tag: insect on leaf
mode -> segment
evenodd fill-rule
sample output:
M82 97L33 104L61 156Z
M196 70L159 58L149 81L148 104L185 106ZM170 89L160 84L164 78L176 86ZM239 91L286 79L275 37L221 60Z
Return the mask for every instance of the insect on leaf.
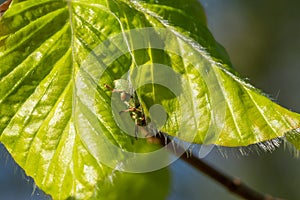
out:
M166 167L169 163L169 156L154 144L149 144L145 138L134 139L134 132L136 125L130 113L118 113L129 106L118 95L103 86L106 84L114 87L114 80L125 79L124 83L118 82L117 89L129 88L125 84L129 83L133 87L125 93L135 94L144 114L138 112L132 113L147 118L147 126L139 126L139 132L146 131L143 137L147 137L148 132L159 130L192 143L228 146L245 146L285 136L286 132L300 128L300 115L292 112L270 101L266 96L239 77L232 67L224 49L217 43L207 29L203 9L197 0L148 0L142 1L124 0L120 1L84 0L65 1L47 0L13 1L0 20L0 140L27 174L33 178L38 186L55 199L109 199L118 199L122 198L139 199L134 192L127 193L122 186L125 182L133 188L139 188L145 198L154 199L165 199L168 193L169 177ZM291 141L299 148L298 134L294 133ZM136 176L126 172L142 173Z

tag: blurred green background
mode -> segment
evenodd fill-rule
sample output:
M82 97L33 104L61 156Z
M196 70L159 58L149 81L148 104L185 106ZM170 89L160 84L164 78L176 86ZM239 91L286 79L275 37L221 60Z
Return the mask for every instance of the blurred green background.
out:
M300 112L300 4L299 0L289 0L285 1L277 0L253 0L249 1L243 0L200 0L207 13L208 25L215 37L227 50L235 67L243 77L249 78L251 83L264 91L280 104L294 111ZM300 158L296 159L290 149L284 145L277 149L273 153L260 151L254 147L246 150L253 151L248 156L244 156L236 149L215 149L204 159L208 162L227 173L239 177L248 184L260 191L290 200L300 200ZM171 193L168 199L174 200L219 199L226 200L239 198L231 194L213 181L181 161L177 161L170 166L173 173ZM9 200L40 199L49 199L39 189L34 190L34 184L31 179L25 176L23 171L16 166L4 148L0 145L0 199Z

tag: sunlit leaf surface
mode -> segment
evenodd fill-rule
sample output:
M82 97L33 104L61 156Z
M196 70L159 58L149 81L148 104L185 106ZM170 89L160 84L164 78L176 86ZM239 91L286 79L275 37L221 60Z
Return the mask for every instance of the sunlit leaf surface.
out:
M158 149L155 145L148 144L146 139L134 139L135 126L133 118L128 112L118 113L129 107L122 99L119 92L113 92L103 85L114 87L114 80L123 79L129 82L128 93L135 94L138 102L145 115L148 126L140 129L138 134L143 134L143 130L149 133L158 129L185 141L202 144L215 144L225 146L243 146L275 139L300 126L300 115L283 108L271 101L259 91L239 77L233 69L225 51L213 38L207 29L202 8L196 0L103 1L99 0L58 1L50 0L13 1L11 6L0 20L0 139L26 173L34 178L38 186L55 199L75 198L80 199L94 198L117 199L125 196L132 199L138 199L140 193L129 193L123 188L124 184L143 192L143 199L164 199L168 191L168 174L166 170L139 175L118 172L128 158L121 153L121 160L113 160L111 155L120 155L119 151L114 152L105 144L110 143L122 151L137 152L148 152ZM295 131L288 139L299 148L299 137ZM140 165L150 165L151 161L144 160ZM103 164L102 159L110 161L109 166Z

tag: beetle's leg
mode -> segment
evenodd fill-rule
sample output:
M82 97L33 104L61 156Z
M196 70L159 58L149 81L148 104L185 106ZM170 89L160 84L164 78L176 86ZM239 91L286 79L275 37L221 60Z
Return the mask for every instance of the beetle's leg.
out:
M128 109L120 111L119 114L121 114L125 112L135 112L136 110L136 108L128 108Z
M122 92L126 93L122 90L117 90L113 88L109 85L108 84L104 84L104 87L112 91L113 92L124 93Z
M104 84L104 87L109 90L113 91L114 90L110 85L106 84Z

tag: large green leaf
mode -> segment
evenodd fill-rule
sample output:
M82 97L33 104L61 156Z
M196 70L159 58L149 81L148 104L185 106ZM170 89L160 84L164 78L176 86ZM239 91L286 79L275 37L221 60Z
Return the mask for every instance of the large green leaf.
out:
M1 141L11 153L16 161L25 171L28 175L32 176L38 186L55 199L65 199L69 198L82 199L94 198L99 199L118 199L122 198L139 199L142 192L147 199L164 199L168 192L169 182L169 175L166 169L155 172L138 175L118 172L117 168L123 162L115 162L115 168L109 167L95 159L81 139L76 126L76 114L87 113L84 108L75 110L72 106L75 101L76 86L74 82L80 64L85 58L93 44L90 40L93 36L87 31L95 31L99 24L106 26L103 20L108 17L95 5L89 7L85 4L60 1L24 1L19 3L13 2L10 8L0 20L0 34L1 42L0 61L1 87L0 91L1 111ZM114 138L114 143L123 149L134 149L142 151L152 150L157 147L149 145L143 140L139 140L133 143L131 137L121 132L115 124L111 125L113 130L104 132ZM81 27L81 22L89 19L89 13L94 9L98 10L97 20L91 19L85 23L89 27ZM129 193L125 189L125 184L140 192ZM99 41L107 34L99 32L95 41ZM107 109L102 112L103 115L112 116L111 110ZM110 33L116 28L111 27Z
M196 0L104 1L98 0L58 1L50 0L30 1L13 1L11 7L0 19L0 139L26 173L34 178L38 186L55 199L65 199L71 197L81 199L106 197L112 192L111 199L131 195L124 190L125 183L136 189L154 187L142 193L150 199L163 198L167 194L168 174L164 171L136 176L132 174L117 172L125 167L127 171L144 172L160 168L160 162L168 164L167 155L163 153L155 163L149 156L158 147L148 144L146 139L136 140L127 134L133 135L135 126L129 114L119 115L119 111L126 108L118 93L113 93L103 86L107 84L113 86L113 81L121 78L127 80L134 88L148 120L150 126L139 129L151 132L156 127L169 134L190 142L231 146L244 146L281 137L288 131L295 130L300 126L300 115L287 110L272 102L262 93L240 78L234 71L224 50L213 38L207 29L202 8ZM289 139L295 143L299 148L299 139ZM299 138L298 133L294 131L291 138ZM123 152L137 152L133 156Z

